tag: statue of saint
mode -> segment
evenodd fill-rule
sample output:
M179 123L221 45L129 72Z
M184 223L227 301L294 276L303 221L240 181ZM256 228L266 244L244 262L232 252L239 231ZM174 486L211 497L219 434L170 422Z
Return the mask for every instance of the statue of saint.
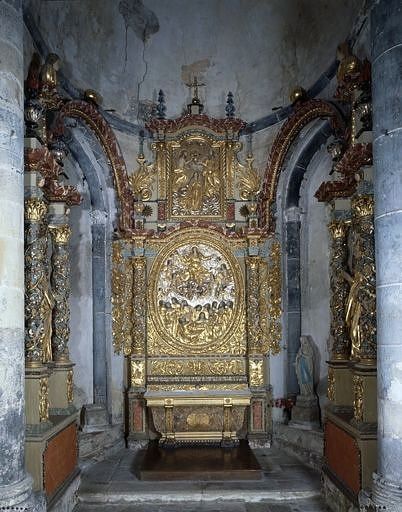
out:
M48 285L44 292L43 299L41 305L41 313L43 321L42 351L42 362L45 363L52 361L52 331L53 333L52 324L52 314L55 303L52 293Z
M300 339L301 344L298 352L296 356L295 365L296 373L301 395L304 396L310 396L314 395L313 352L313 348L310 340L308 336L301 336Z

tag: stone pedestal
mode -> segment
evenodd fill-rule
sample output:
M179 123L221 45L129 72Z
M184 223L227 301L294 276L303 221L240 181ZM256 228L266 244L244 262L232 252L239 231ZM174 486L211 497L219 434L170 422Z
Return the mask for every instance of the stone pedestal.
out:
M108 414L105 405L99 404L88 404L83 406L82 413L82 429L84 433L99 432L105 430L110 427Z
M352 408L353 404L353 397L351 392L353 375L351 370L349 361L343 360L332 360L328 362L328 392L327 390L328 398L331 403L331 407L337 409L348 408Z
M296 401L296 405L292 409L292 418L289 424L292 425L297 425L309 429L315 428L319 426L319 417L318 398L314 395L308 396L302 395L298 395Z
M26 368L25 381L25 401L26 405L25 409L26 421L26 428L27 432L43 432L49 429L52 425L49 419L49 372L47 367L43 366L38 368Z
M53 415L66 415L74 413L76 409L73 404L73 363L56 363L52 365L52 372L49 379L49 390L50 412Z

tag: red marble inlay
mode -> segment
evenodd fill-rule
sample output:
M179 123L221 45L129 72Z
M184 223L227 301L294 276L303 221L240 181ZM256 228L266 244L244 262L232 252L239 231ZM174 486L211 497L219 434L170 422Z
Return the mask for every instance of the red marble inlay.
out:
M361 488L360 467L360 452L355 438L327 419L325 426L325 436L324 453L328 467L331 471L341 481L357 496Z
M263 401L259 400L258 401L254 401L252 406L253 418L253 430L263 430L263 421L262 406L262 402Z
M134 403L133 408L133 428L134 432L143 432L143 406L141 401L137 399Z

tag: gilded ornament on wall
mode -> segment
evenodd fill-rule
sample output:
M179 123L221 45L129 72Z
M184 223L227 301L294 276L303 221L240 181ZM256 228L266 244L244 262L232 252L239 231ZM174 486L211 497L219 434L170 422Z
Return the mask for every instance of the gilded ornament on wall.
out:
M154 169L153 164L147 164L146 160L143 154L140 154L137 159L139 166L135 172L129 177L130 185L134 195L135 199L139 201L149 201L152 196L153 185L155 180Z
M222 247L215 237L206 237L200 230L198 235L192 230L184 239L166 247L157 258L151 270L152 277L149 295L150 312L148 334L151 350L155 335L159 340L159 345L153 353L159 353L161 342L169 347L173 354L178 352L184 354L205 354L217 352L236 353L242 352L244 344L239 339L239 335L244 337L242 283L241 269L232 254Z
M238 173L239 177L238 181L239 193L241 200L255 200L259 194L261 190L261 177L257 169L254 168L253 165L254 158L252 156L248 155L246 159L246 164L245 166L238 164Z

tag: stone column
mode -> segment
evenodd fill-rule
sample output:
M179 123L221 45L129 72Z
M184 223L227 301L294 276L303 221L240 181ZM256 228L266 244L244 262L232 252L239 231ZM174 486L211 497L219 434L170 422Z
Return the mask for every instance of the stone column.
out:
M68 209L64 202L50 203L50 220L49 229L52 241L51 276L52 293L54 302L52 324L53 330L52 343L53 365L49 388L51 409L51 414L66 414L74 412L73 401L73 365L70 360L68 347L70 332L70 307L69 303L70 295L70 263L69 244L71 229L68 223Z
M401 105L402 81L402 0L378 0L374 3L371 15L372 50L373 114L373 143L375 210L375 231L377 278L377 319L378 407L378 455L377 472L374 476L373 499L376 509L381 506L381 510L399 510L402 502L402 337L402 165L401 157L402 139L402 110Z
M23 112L23 25L21 0L2 0L0 4L0 153L0 240L1 248L0 271L0 460L0 506L6 508L39 510L39 505L34 505L32 497L32 480L26 473L24 467L24 273L24 233L23 229L24 211L23 156L24 127Z
M285 278L287 294L287 388L287 396L295 398L299 392L299 388L295 368L295 359L300 346L301 326L301 303L300 280L300 220L298 211L292 209L288 212L286 226L286 273Z

